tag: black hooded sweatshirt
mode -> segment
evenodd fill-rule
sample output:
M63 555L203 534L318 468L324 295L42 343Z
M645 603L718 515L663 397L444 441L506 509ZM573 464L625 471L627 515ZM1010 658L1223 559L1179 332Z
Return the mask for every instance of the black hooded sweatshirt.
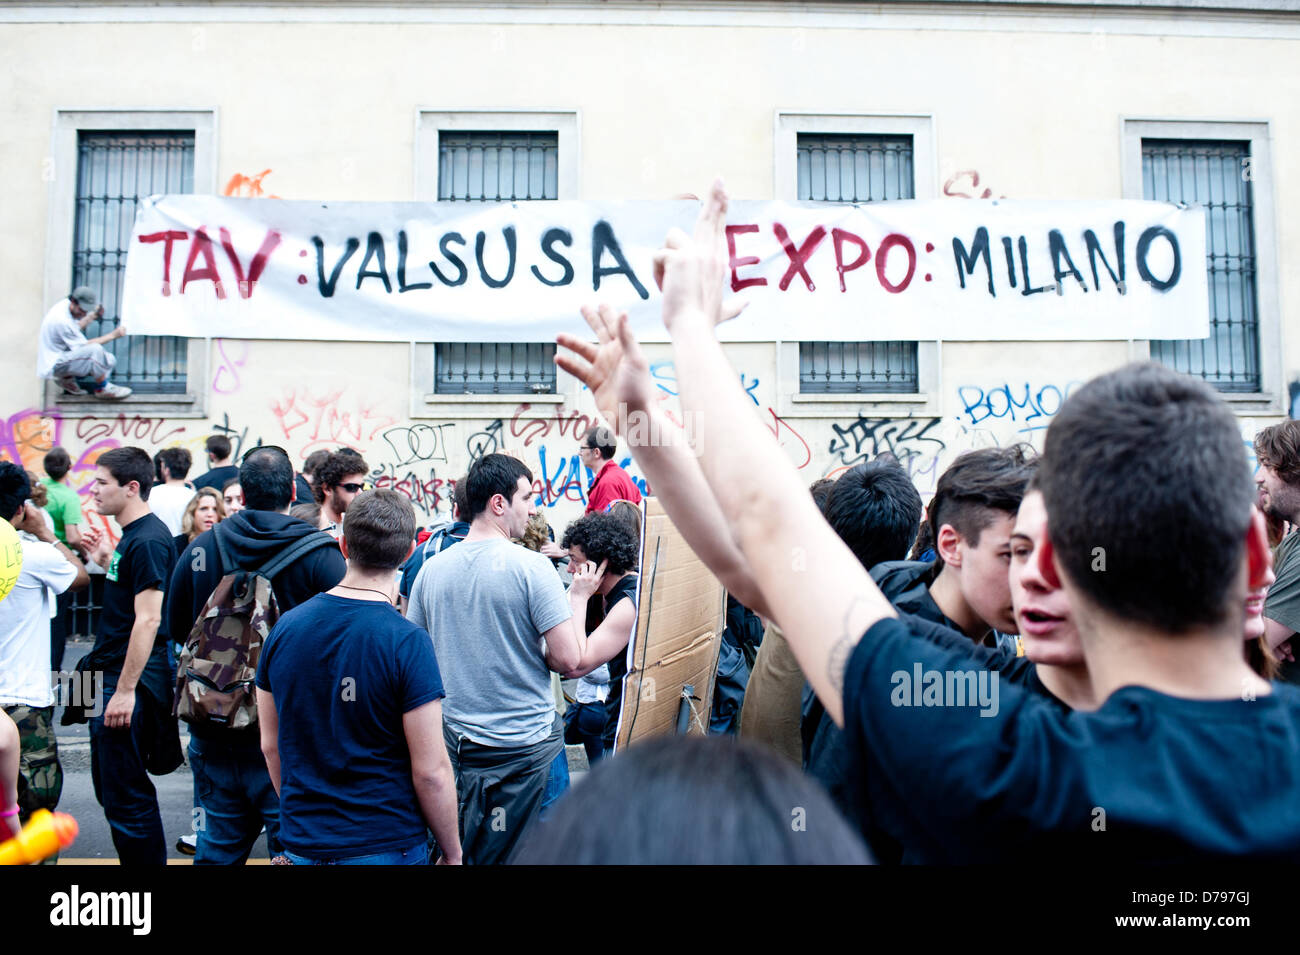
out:
M265 566L285 548L304 537L321 532L304 521L277 512L245 509L200 535L181 554L174 568L165 599L164 618L168 623L171 639L184 643L207 601L224 575L235 570L253 571ZM338 546L321 546L298 558L270 581L280 614L337 585L346 573L346 563ZM203 738L244 739L260 746L257 727L241 730L206 730L191 725L191 733ZM224 568L213 536L220 527L223 545L239 567Z

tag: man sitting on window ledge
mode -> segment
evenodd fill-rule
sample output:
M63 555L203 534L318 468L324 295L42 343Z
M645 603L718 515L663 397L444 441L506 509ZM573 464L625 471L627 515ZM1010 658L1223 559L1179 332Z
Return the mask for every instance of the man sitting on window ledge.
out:
M91 394L100 399L122 399L133 393L130 388L112 383L108 380L116 364L116 357L104 349L103 344L126 335L125 327L121 324L109 334L87 340L83 332L90 322L103 316L104 311L92 289L82 285L73 291L66 300L61 300L47 313L41 325L38 349L38 376L46 379L53 378L60 386L64 395L75 396ZM81 378L92 378L96 384L89 393L77 381Z

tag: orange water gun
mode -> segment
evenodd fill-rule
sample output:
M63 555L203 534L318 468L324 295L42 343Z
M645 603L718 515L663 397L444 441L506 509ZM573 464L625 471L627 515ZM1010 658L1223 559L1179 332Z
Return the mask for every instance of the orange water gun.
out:
M79 832L79 827L74 817L65 813L39 809L33 815L18 835L0 843L0 866L29 864L41 861L72 844Z

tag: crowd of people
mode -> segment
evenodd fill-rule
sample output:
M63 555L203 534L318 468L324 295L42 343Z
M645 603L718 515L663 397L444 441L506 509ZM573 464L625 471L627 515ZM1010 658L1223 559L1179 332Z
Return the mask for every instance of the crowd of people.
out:
M298 475L283 449L257 446L234 465L224 436L208 440L209 472L188 484L189 452L115 448L97 459L95 504L123 530L116 545L79 522L59 488L69 458L58 448L45 461L49 517L32 501L33 479L14 465L0 464L0 511L24 537L23 577L0 609L0 699L20 733L0 724L0 819L15 823L57 796L49 673L61 655L48 626L55 596L86 584L83 558L107 570L101 626L81 668L102 675L105 707L90 719L93 780L122 862L162 863L167 845L150 776L181 765L177 713L187 723L195 803L196 864L242 864L264 830L273 861L286 864L682 863L960 863L1032 859L1152 862L1300 858L1300 675L1291 650L1300 619L1300 424L1290 419L1258 433L1252 477L1233 414L1206 384L1148 362L1117 369L1074 391L1052 421L1041 456L1025 445L965 452L950 465L926 504L899 463L886 454L808 488L750 408L713 330L738 309L726 301L725 192L715 183L692 236L674 231L654 262L693 446L663 412L629 320L606 307L583 310L596 342L562 334L557 362L589 388L604 421L649 423L635 439L598 425L581 437L580 457L593 475L586 513L556 536L539 514L530 469L510 454L483 455L453 487L452 521L423 534L405 496L367 487L368 464L350 448L313 454ZM641 493L613 458L624 439L676 528L729 592L719 687L737 667L749 675L721 693L731 734L615 746L630 642L638 624ZM582 746L592 772L571 792L565 743Z

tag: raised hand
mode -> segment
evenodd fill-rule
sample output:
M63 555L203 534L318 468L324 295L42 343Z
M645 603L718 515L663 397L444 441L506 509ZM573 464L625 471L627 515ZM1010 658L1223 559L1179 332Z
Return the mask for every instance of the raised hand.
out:
M602 561L598 568L592 561L588 561L575 570L572 582L570 586L570 595L582 600L589 599L598 589L603 579L607 566L608 561Z
M630 410L644 411L650 407L655 399L648 363L638 341L630 330L627 313L617 313L611 306L602 304L597 308L583 306L582 315L597 337L598 343L594 345L567 334L557 335L557 344L573 354L557 353L555 360L560 367L580 380L591 390L600 414L618 436L625 438L620 429L627 416L619 414L620 404Z
M722 180L717 178L702 206L692 237L677 227L669 231L664 247L654 255L654 278L663 294L663 320L670 333L678 322L697 316L715 325L733 318L743 310L745 302L722 302L731 263L726 241L726 216L728 200Z
M82 549L88 560L100 567L107 568L113 550L112 543L102 529L94 527L87 527L82 533Z

